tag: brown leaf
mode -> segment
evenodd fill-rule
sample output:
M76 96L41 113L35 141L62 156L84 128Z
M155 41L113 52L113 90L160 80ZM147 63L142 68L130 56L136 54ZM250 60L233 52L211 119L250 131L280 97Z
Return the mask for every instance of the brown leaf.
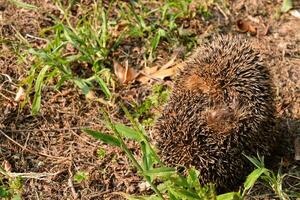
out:
M160 79L162 80L167 77L171 77L171 76L175 75L178 69L184 67L185 65L185 63L179 63L179 64L172 66L174 67L166 68L161 68L153 73L149 74L144 73L140 73L140 76L138 76L137 80L141 82L141 83L145 83L149 81L151 79Z
M138 75L138 74L133 68L129 67L128 66L128 62L126 62L125 66L123 66L115 60L113 62L114 72L117 77L118 78L120 82L124 84L132 81L135 80Z
M177 53L176 55L172 57L170 61L169 61L164 65L160 68L162 69L166 69L172 66L174 63L177 57Z
M143 72L143 73L148 74L152 74L159 70L159 67L157 66L153 66L155 67L144 67Z
M250 22L251 21L239 19L237 22L237 26L239 30L239 31L244 32L248 32L253 35L256 35L257 33L257 28L253 26Z
M22 101L25 99L25 92L23 88L21 87L19 87L17 93L15 97L15 101L17 102Z
M5 159L2 163L2 166L6 172L11 172L12 168L11 164L6 160Z
M94 91L90 90L89 90L87 94L85 95L86 99L90 99L91 100L96 99L96 95Z

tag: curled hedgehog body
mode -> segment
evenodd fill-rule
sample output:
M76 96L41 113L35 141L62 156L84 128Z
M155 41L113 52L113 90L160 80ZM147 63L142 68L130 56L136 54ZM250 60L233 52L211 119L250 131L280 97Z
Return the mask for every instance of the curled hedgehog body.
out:
M171 96L155 126L153 135L163 161L170 166L181 165L187 167L193 166L200 171L200 180L201 184L214 183L219 191L225 191L235 189L237 185L244 181L246 176L251 170L251 164L243 154L250 156L262 155L269 156L276 141L276 135L274 131L274 112L275 112L272 83L268 69L264 65L259 53L255 52L247 41L237 37L228 36L214 38L213 42L197 49L177 76Z

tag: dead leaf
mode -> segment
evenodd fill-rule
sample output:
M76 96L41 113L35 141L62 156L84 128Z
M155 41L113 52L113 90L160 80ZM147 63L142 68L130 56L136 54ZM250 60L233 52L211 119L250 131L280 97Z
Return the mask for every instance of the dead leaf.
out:
M115 75L116 75L120 82L124 84L132 81L135 80L138 75L138 73L132 68L128 66L128 60L125 65L126 66L123 66L115 60L113 60L113 64L114 70Z
M86 99L92 100L97 98L96 97L96 96L94 91L90 90L89 90L87 94L85 95Z
M12 168L11 164L6 160L5 159L2 163L2 165L3 169L7 172L11 172Z
M146 74L152 74L156 72L157 70L158 72L159 67L158 66L155 66L151 67L144 67L143 72Z
M139 190L142 192L147 190L151 187L149 183L144 181L144 182L139 183L138 186Z
M168 68L162 68L154 72L155 73L148 74L141 72L137 79L139 81L142 83L146 83L147 82L151 79L158 79L162 80L167 77L170 77L176 74L177 70L184 67L185 65L185 63L183 62Z
M251 21L245 20L241 20L241 19L237 21L237 25L238 29L242 32L249 32L250 34L255 35L257 34L257 28L253 26L250 22Z
M22 101L25 99L25 92L23 88L21 87L19 87L14 100L17 102Z
M172 57L170 61L169 61L164 65L160 68L162 69L166 69L170 67L174 64L175 60L177 57L178 53Z

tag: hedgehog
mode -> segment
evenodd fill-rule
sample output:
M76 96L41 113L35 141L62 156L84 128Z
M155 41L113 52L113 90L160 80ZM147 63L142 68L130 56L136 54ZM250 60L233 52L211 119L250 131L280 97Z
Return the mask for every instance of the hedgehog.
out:
M211 43L206 43L198 48L186 62L185 67L178 72L169 99L155 125L152 134L163 162L172 167L181 166L187 168L193 166L200 172L200 184L214 183L218 191L224 192L236 189L245 179L252 169L250 161L244 156L259 156L270 157L276 143L276 134L274 130L275 122L275 111L273 85L269 71L263 62L262 56L252 48L249 42L239 36L229 36L215 36Z

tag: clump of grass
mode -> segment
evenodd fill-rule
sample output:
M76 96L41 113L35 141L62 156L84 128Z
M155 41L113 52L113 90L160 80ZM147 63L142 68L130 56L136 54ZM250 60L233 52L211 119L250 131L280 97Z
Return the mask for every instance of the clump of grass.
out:
M58 2L57 6L63 14L63 20L57 20L54 26L46 30L53 33L52 38L48 40L46 47L42 49L30 49L29 52L35 59L28 76L23 82L27 87L27 95L34 86L34 97L32 107L32 113L35 114L39 111L41 103L41 92L44 85L54 81L56 89L60 88L66 81L70 81L79 88L81 89L82 93L86 95L90 92L94 82L98 84L107 99L111 99L112 95L107 83L113 84L109 71L105 66L110 50L108 47L108 41L109 35L108 28L107 13L100 4L93 4L91 13L82 17L74 26L70 20L70 7L65 8Z
M114 135L111 135L92 130L86 129L84 131L105 143L121 148L126 154L138 172L138 174L144 177L154 191L154 195L137 197L123 194L127 199L209 199L224 200L243 199L248 196L248 195L258 179L267 183L277 196L282 199L289 199L292 195L288 195L282 188L282 181L285 175L281 175L279 171L277 174L264 167L264 161L262 157L254 158L246 156L256 167L254 171L250 173L239 191L222 194L217 194L213 183L206 185L201 185L199 181L201 174L194 168L186 169L187 175L185 176L177 172L174 168L166 167L161 161L154 148L150 143L146 133L142 125L137 122L125 107L122 104L121 106L127 117L131 121L133 128L120 124L112 122L107 113L103 110L103 114L108 126L112 131ZM140 151L142 152L142 158L135 157L126 144L127 139L138 142Z
M80 171L76 172L76 173L73 178L76 183L81 183L83 181L87 180L89 177L87 172L83 171Z
M156 51L163 43L168 44L169 51L174 48L184 45L191 49L196 45L196 41L195 34L183 34L182 20L196 15L189 10L190 0L181 0L179 1L164 1L150 2L146 1L136 2L110 1L108 5L104 5L101 1L96 1L92 4L86 7L71 1L64 6L60 1L54 1L62 16L63 17L57 18L53 16L54 25L41 31L40 39L47 42L42 49L32 48L25 38L21 37L22 41L27 45L29 49L27 53L33 57L33 64L27 76L21 83L26 89L26 98L22 106L29 102L33 90L32 114L37 114L40 110L42 95L42 90L44 86L50 86L54 85L54 89L59 89L65 82L70 82L79 88L84 95L88 96L92 90L100 88L105 97L103 102L112 100L114 92L115 83L111 73L112 65L112 60L118 59L118 54L113 53L125 43L131 43L132 40L139 40L140 45L144 47L144 63L147 65L156 59ZM72 13L72 9L76 4L80 9L80 17L75 18Z
M0 198L7 199L12 199L17 200L21 199L22 189L23 185L23 181L21 177L13 177L9 175L9 174L5 169L0 166Z
M133 108L135 112L134 111L133 117L137 119L139 122L140 120L142 124L146 126L152 126L154 122L159 113L152 110L158 109L157 108L167 102L170 92L170 88L167 87L161 84L156 84L152 86L152 90L150 95L141 103L140 104L136 103L134 103Z

